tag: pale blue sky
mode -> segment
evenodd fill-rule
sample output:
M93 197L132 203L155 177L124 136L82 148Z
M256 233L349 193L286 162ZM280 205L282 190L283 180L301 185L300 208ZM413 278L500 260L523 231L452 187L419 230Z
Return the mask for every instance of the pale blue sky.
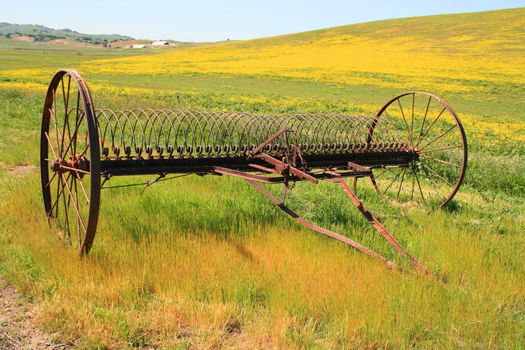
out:
M0 0L0 22L6 22L26 24L41 24L55 28L67 28L88 33L114 33L125 34L138 38L162 39L166 38L185 41L213 41L229 39L246 39L290 33L382 19L449 13L470 12L504 8L525 7L525 0L362 0L358 1L328 0L315 1L279 0L252 1L232 0L213 1L209 0L162 0L152 1L130 0L125 1L101 0Z

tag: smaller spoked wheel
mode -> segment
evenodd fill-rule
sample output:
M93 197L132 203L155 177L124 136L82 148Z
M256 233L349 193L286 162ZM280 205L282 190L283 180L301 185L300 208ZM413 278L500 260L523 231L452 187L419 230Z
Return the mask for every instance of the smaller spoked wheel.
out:
M87 254L92 246L97 224L100 199L100 159L97 128L94 116L94 108L87 85L77 72L72 70L60 70L54 75L47 92L43 113L41 131L41 178L45 211L51 225L55 227L62 239L79 250L80 254Z
M463 181L467 165L467 143L465 131L457 115L449 105L438 97L432 94L424 92L409 92L398 96L389 101L378 113L369 130L368 143L378 142L395 143L403 150L410 153L413 157L407 164L390 166L377 167L372 170L371 182L378 192L390 198L401 201L418 201L426 204L444 206L450 202L457 192Z

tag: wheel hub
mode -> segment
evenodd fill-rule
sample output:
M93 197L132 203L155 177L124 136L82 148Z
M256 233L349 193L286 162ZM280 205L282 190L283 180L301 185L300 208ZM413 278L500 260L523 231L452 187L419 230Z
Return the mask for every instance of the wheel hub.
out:
M51 162L51 170L55 172L64 173L70 172L77 174L81 179L87 171L89 173L89 161L83 156L79 154L74 155L76 156L70 156L66 159L57 158L57 159Z

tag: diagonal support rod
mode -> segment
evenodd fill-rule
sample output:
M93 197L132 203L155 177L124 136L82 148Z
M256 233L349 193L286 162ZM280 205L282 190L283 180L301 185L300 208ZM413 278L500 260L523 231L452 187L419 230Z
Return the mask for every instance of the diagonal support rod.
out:
M375 218L370 211L366 208L362 202L347 184L344 178L341 177L337 177L330 181L339 183L342 187L345 192L353 203L370 223L387 241L398 253L406 257L414 268L428 275L428 271L422 266L420 262L416 259L405 249L401 245L393 235L386 229L384 225Z
M272 193L268 191L258 183L254 181L247 180L254 188L271 201L271 202L288 215L295 221L304 226L314 231L342 242L367 255L371 257L379 260L386 264L388 268L393 269L397 268L396 264L380 254L349 238L340 234L319 226L301 217L296 213L285 205L282 201L276 198Z
M301 217L296 213L285 205L284 201L280 200L267 190L256 180L244 178L250 185L267 198L275 205L298 223L314 231L342 242L367 255L381 261L386 264L388 268L393 269L398 268L397 265L380 254L353 240L347 237L335 232L319 226ZM407 258L413 267L424 274L429 274L422 264L409 253L385 227L382 223L374 217L348 185L343 177L337 171L327 171L326 173L333 176L333 178L326 180L335 183L339 183L352 202L369 222L396 251L399 254Z

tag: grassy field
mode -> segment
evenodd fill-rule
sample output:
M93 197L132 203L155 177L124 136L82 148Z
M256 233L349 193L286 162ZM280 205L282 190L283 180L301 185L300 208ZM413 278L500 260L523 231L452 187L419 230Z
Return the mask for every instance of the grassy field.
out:
M156 52L76 48L0 41L0 273L38 304L38 321L62 342L73 342L77 348L368 348L525 348L525 114L525 40L525 9L375 22L250 41L224 43L185 49ZM263 112L349 112L373 114L393 95L411 89L433 91L453 105L465 125L470 147L468 176L451 209L441 210L415 205L405 205L380 197L365 185L359 195L408 249L433 273L430 277L394 272L345 246L306 231L292 223L244 183L231 179L190 176L143 190L139 188L103 192L101 218L93 250L87 259L78 259L77 252L61 243L47 223L41 198L38 164L40 118L45 90L54 70L63 66L75 68L87 79L98 107L162 107ZM361 241L393 259L397 258L334 185L298 185L290 200L309 218Z

